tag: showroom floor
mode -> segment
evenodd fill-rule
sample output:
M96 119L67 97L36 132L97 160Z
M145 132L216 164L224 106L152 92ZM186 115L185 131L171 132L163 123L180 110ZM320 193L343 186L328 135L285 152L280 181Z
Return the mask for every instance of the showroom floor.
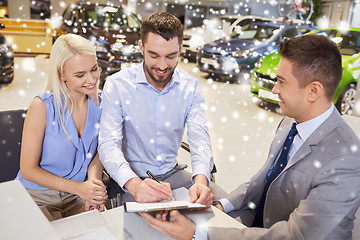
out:
M206 78L207 74L199 71L194 63L188 63L180 62L179 66L191 74L199 79L204 91L207 108L207 114L210 125L210 133L213 149L215 163L218 171L215 176L217 184L229 193L231 191L241 183L248 180L262 165L266 159L269 146L274 134L276 127L283 116L276 113L268 111L260 107L258 101L250 93L250 86L247 82L240 84L230 84L222 82L213 81ZM4 88L0 89L0 111L15 109L27 108L29 104L36 94L40 93L45 91L47 84L48 57L44 55L40 55L36 57L15 57L15 77L14 82ZM180 162L189 162L189 155L180 149L179 156ZM186 135L183 140L186 141Z

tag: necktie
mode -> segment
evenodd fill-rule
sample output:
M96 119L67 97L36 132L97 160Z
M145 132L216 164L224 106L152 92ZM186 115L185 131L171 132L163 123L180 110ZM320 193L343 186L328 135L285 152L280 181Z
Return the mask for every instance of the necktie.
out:
M279 158L275 165L270 169L267 175L267 181L259 204L257 208L257 212L252 226L255 227L263 227L263 217L264 205L266 197L266 194L270 185L274 179L278 176L285 167L287 164L289 151L295 136L298 133L296 127L297 124L294 122L285 141Z

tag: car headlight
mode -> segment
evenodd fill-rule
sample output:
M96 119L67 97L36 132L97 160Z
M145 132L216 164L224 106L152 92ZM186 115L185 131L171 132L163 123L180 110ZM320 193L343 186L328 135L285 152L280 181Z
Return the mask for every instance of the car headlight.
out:
M12 51L9 45L5 43L1 44L0 45L0 52L2 53L11 54L12 57Z
M191 35L189 34L184 34L183 39L184 40L190 40L191 39Z
M254 67L260 69L260 68L262 64L262 62L264 58L264 56L263 56L259 58L254 65Z
M235 51L232 53L233 57L241 57L246 58L251 54L251 50L248 49L246 50Z
M134 45L132 44L130 45L125 45L118 49L117 50L122 52L125 55L129 55L135 53L139 53L140 51L140 49L138 45ZM116 49L111 48L114 50Z

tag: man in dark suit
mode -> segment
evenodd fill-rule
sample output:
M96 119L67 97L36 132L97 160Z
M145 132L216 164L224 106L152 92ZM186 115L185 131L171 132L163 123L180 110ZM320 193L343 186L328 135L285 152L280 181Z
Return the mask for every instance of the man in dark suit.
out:
M343 239L352 239L352 231L354 223L354 216L360 204L360 141L338 113L332 102L336 89L342 77L341 55L336 44L326 37L317 35L305 35L300 37L284 40L280 45L280 53L282 57L277 69L277 82L272 91L279 96L281 113L286 116L279 125L269 151L268 159L258 173L251 178L250 182L241 185L226 199L222 199L217 207L235 217L249 228L241 229L225 229L209 227L207 231L209 239ZM164 214L158 214L156 219L146 214L142 214L150 226L177 239L191 239L196 230L197 238L202 231L176 210L169 213L176 220L170 222L164 221Z

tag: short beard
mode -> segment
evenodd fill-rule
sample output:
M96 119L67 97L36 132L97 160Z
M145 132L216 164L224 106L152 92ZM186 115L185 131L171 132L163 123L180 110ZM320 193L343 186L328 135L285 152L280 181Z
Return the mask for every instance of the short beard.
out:
M175 65L173 69L170 73L165 79L161 80L157 79L151 72L149 68L146 64L144 60L144 67L147 72L153 81L157 83L165 83L171 80L172 77L174 72L177 65L177 64Z

